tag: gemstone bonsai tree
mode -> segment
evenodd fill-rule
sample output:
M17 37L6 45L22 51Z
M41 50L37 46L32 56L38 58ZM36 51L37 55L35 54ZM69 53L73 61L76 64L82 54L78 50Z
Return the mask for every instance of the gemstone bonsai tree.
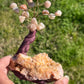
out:
M49 13L49 10L48 10L51 6L52 5L50 1L48 0L46 1L42 4L38 4L38 0L37 0L37 4L34 4L36 3L32 0L26 0L28 4L28 8L26 4L23 4L18 7L16 3L11 3L10 8L12 8L14 12L15 11L17 13L19 13L20 10L22 10L22 13L19 17L18 15L20 23L23 24L24 24L24 21L30 19L28 20L30 20L28 23L27 29L28 28L29 29L29 33L24 39L21 45L16 53L13 58L14 58L14 59L18 57L16 56L20 53L24 54L25 55L26 55L29 49L30 44L33 42L34 42L35 38L36 32L41 30L45 28L45 26L41 21L39 24L36 18L37 17L31 17L33 18L29 19L30 17L32 15L29 14L29 10L30 11L32 7L43 6L44 4L45 10L42 11L42 15L46 15L50 18L48 19L53 19L51 20L55 19L56 16L61 16L62 14L63 13L59 10L58 10L54 13ZM21 74L15 71L13 71L17 77L18 76L20 79L24 79L23 75L22 77ZM39 81L33 81L39 84L44 84L45 82L45 81L44 81L40 80L42 81L37 82ZM35 12L33 14L36 12L38 16L39 12L37 11L32 11ZM50 82L48 80L47 79L46 82Z

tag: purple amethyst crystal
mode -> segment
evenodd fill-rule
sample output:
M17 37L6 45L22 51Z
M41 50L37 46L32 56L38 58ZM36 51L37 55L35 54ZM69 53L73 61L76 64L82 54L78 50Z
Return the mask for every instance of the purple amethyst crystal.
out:
M30 44L33 42L34 42L36 33L36 31L31 32L31 30L29 33L24 39L20 47L15 55L16 56L18 55L16 54L23 53L21 54L26 54L28 52Z

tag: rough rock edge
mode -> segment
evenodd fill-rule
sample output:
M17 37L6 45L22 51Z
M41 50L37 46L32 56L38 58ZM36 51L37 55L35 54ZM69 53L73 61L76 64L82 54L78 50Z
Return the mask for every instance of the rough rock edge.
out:
M33 56L35 57L31 57L21 54L17 55L17 56L12 58L11 61L10 65L9 66L9 67L15 74L17 76L21 79L27 80L30 81L35 82L39 84L43 84L43 82L50 82L56 80L57 80L63 77L63 71L62 66L58 63L56 63L51 59L50 59L46 53L40 53L40 54ZM46 77L43 79L39 78L39 75L37 78L29 76L28 73L30 72L26 71L27 69L28 63L31 59L31 62L34 60L41 62L39 61L41 58L43 58L41 59L45 61L45 60L49 61L48 60L54 64L55 66L57 64L56 68L57 67L61 68L59 69L61 70L55 71L57 72L50 75L52 76L48 78ZM58 74L59 74L59 76L55 75ZM25 62L25 63L22 62L26 61ZM39 82L41 83L38 83Z

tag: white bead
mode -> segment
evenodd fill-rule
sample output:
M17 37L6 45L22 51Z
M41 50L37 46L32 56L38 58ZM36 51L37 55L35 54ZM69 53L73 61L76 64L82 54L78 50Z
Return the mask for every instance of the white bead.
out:
M19 16L19 19L22 24L25 20L25 17L23 16Z
M32 24L38 25L37 19L36 18L32 18L31 23Z
M45 27L46 26L42 23L40 23L37 28L38 31L44 29Z
M59 10L55 12L56 17L57 16L61 16L62 14L61 10Z
M49 1L45 1L44 5L46 7L44 8L49 8L51 6L51 2Z
M23 11L22 14L22 16L26 16L24 17L29 18L29 12Z
M17 8L17 4L15 3L11 3L10 8L15 9L13 8Z
M37 28L35 24L29 24L28 27L28 29L32 32L36 30Z
M44 10L42 11L43 15L49 15L49 11L48 10Z
M56 16L54 15L56 14L50 13L49 16L50 19L55 19Z

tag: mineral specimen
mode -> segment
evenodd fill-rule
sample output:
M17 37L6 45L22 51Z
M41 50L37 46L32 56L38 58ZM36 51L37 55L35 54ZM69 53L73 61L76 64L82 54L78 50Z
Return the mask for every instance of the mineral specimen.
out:
M43 81L41 80L45 81L47 80L50 81L54 81L59 79L63 77L63 70L61 64L57 63L48 57L48 54L44 53L42 53L38 54L33 57L27 56L23 54L19 53L16 58L12 58L11 61L10 66L9 66L12 71L16 71L23 75L24 77L25 78L30 81Z

